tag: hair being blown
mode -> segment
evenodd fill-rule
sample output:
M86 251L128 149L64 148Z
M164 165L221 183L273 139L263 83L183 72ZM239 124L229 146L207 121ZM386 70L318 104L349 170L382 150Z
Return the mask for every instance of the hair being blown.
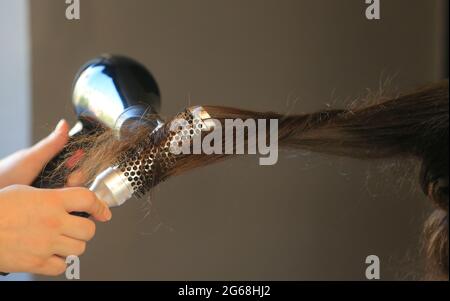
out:
M434 205L434 211L425 224L423 253L426 260L426 279L448 279L448 204L449 200L448 191L449 102L448 79L393 97L381 97L370 102L342 109L329 109L308 114L294 115L285 115L273 112L258 112L226 107L202 105L211 117L224 125L226 119L278 119L278 144L280 148L295 150L305 150L332 155L371 160L388 158L415 159L421 166L419 182L425 195ZM157 146L164 142L169 134L167 123L150 136L144 125L127 138L119 141L111 131L104 129L99 130L95 136L83 137L72 143L76 146L81 144L85 150L85 154L72 171L81 172L85 177L86 184L90 183L97 174L118 160L142 142L146 140L146 147ZM201 166L205 166L235 156L223 154L181 154L170 168L157 170L152 179L154 184ZM245 141L250 139L246 134Z

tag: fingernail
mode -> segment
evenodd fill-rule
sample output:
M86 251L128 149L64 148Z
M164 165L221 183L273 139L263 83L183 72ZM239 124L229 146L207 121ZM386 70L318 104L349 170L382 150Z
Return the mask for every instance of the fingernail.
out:
M65 119L61 119L56 126L54 131L55 133L59 133L63 127L64 123L65 123Z

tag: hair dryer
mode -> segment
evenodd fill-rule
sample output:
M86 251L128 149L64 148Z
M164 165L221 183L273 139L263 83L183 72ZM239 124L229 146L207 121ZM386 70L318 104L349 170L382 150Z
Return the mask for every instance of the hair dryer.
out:
M126 159L100 173L93 182L90 188L96 195L110 207L119 206L134 195L141 195L161 181L156 175L172 167L178 157L172 150L182 143L191 141L205 131L210 131L214 126L208 113L201 107L192 107L179 114L168 124L164 125L157 114L160 107L160 96L158 87L152 75L140 64L128 58L116 56L103 56L87 63L76 76L73 88L73 102L79 121L71 131L72 139L78 135L94 133L99 125L112 129L117 133L117 139L123 139L128 135L132 135L135 127L144 125L149 132L148 143L144 142L127 154ZM64 184L47 177L69 152L74 153L73 149L68 148L53 159L34 184L38 187L58 187ZM153 145L152 134L162 128L165 132L163 141L158 145ZM84 213L73 213L82 216L88 216ZM151 118L142 118L148 114Z
M146 122L149 128L155 129L162 123L157 117L142 119L145 114L158 114L160 107L160 93L157 83L149 71L141 64L129 58L121 56L104 55L90 61L83 66L75 77L73 88L72 102L79 120L70 131L69 146L70 140L80 135L91 135L101 126L113 129L117 134L118 140L129 133L138 122ZM43 188L54 188L64 186L58 180L51 177L52 172L59 166L68 153L82 154L83 150L75 150L68 147L50 161L45 168L34 182L32 186ZM65 168L67 171L71 168Z

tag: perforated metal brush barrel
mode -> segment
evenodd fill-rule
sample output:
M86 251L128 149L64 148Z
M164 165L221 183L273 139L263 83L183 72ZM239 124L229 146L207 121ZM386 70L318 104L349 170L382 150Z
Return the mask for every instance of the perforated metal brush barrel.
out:
M174 166L178 158L182 155L183 147L188 147L197 137L201 137L202 132L207 132L212 130L215 125L211 122L209 114L201 107L192 107L177 115L170 123L165 125L158 130L163 132L158 132L149 133L148 138L138 145L132 150L123 156L116 165L110 167L101 173L94 182L90 189L96 193L99 198L108 203L109 207L119 206L133 196L141 196L147 192L162 180L160 176ZM161 140L154 139L163 135Z

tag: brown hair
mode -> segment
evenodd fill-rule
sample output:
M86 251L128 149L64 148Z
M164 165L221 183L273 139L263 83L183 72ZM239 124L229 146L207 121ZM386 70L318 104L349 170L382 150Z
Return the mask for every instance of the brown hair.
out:
M211 116L224 124L224 119L277 119L279 123L279 146L283 148L308 150L327 154L364 159L397 158L415 158L422 164L420 183L425 194L435 205L435 210L426 223L424 233L424 252L427 262L427 279L448 279L448 143L449 113L448 80L444 80L416 90L393 97L379 97L373 102L342 109L325 110L309 114L295 115L284 115L273 112L258 112L218 106L202 106ZM80 171L86 176L86 183L90 182L96 174L119 159L134 148L138 143L148 138L148 130L143 126L125 140L118 141L111 131L100 129L95 137L83 137L74 142L75 146L82 145L86 150L86 154L76 167ZM158 182L200 166L204 166L233 156L231 155L180 155L172 168L155 176ZM165 126L152 135L150 144L157 145L166 139L169 126Z

